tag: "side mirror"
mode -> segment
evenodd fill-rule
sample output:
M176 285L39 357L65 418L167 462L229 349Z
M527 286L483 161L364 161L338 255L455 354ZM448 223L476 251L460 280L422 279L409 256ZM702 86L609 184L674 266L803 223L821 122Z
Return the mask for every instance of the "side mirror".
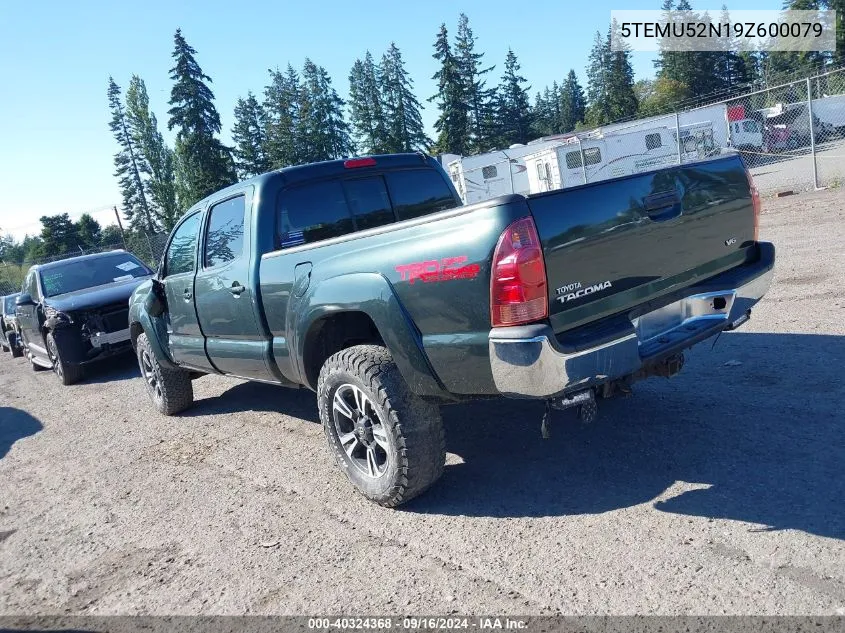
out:
M30 294L23 293L19 295L16 299L16 306L30 306L35 304Z

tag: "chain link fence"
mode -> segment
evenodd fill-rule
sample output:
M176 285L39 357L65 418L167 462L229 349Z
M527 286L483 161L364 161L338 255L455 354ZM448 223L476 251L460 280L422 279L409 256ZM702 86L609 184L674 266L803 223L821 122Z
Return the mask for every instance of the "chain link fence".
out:
M525 165L511 170L511 189L496 192L487 184L486 198L521 189L513 183L521 171L527 172L526 193L543 192L697 161L732 150L739 151L750 169L759 190L765 195L840 187L845 179L845 68L753 92L735 98L665 115L607 125L593 130L538 139L519 149L511 148L510 153L519 152ZM451 169L450 174L458 189L467 191L497 176L492 165L471 171Z

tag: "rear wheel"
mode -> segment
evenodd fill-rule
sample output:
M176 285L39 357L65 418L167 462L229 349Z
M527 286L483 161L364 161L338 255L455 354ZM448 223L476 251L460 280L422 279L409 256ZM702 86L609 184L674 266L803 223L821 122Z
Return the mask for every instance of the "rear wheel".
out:
M173 415L190 407L193 402L193 393L190 373L180 369L169 369L161 366L157 359L146 334L142 333L138 338L136 343L139 366L148 393L159 412L165 415Z
M52 362L53 370L59 378L63 385L71 385L81 380L84 376L84 368L79 365L68 363L63 356L61 348L57 342L54 333L50 332L46 337L47 350L50 361Z
M395 507L426 491L442 474L445 462L445 440L439 408L419 398L411 392L386 348L374 345L359 345L337 352L325 362L318 380L318 403L321 419L330 449L336 461L356 488L369 499L386 507Z

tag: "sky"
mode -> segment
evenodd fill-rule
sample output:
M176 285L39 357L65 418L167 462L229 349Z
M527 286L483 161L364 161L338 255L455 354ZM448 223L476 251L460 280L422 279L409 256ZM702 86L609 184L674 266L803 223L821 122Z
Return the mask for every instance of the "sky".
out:
M423 118L431 136L436 107L425 100L435 93L433 43L440 24L445 23L453 36L460 12L467 14L486 64L496 66L489 83L498 83L508 47L516 53L533 95L555 80L561 83L571 67L586 86L585 68L595 32L606 32L612 9L656 9L660 0L560 0L540 3L497 0L427 0L420 2L373 0L271 1L240 2L212 0L147 0L137 3L91 0L46 0L30 3L4 1L0 14L0 232L18 237L40 232L40 216L68 212L73 220L88 211L104 226L115 222L111 205L121 205L112 159L117 148L108 127L107 82L110 74L124 90L134 72L145 81L154 113L167 140L174 136L166 130L173 34L180 27L206 74L210 76L223 126L223 140L229 142L235 101L250 90L260 96L268 78L268 69L292 64L300 69L306 56L327 69L340 95L347 95L349 68L370 49L377 61L393 40L401 50L418 96L424 104ZM634 53L633 62L637 79L653 76L653 53ZM745 0L733 9L779 9L780 0ZM693 2L694 9L718 9L723 2Z

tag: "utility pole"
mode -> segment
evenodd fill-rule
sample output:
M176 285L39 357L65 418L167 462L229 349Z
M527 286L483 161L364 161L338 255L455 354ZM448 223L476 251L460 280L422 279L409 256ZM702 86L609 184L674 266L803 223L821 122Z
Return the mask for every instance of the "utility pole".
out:
M125 235L120 216L116 206L116 204L113 208L121 235L122 240L124 248L124 250L128 250L126 244Z

